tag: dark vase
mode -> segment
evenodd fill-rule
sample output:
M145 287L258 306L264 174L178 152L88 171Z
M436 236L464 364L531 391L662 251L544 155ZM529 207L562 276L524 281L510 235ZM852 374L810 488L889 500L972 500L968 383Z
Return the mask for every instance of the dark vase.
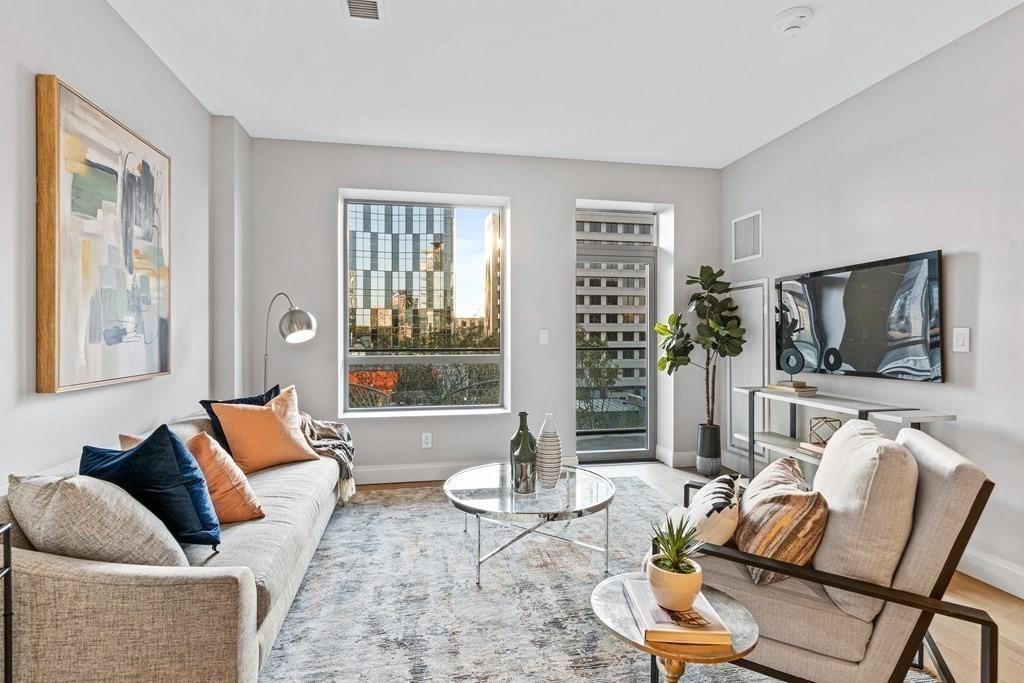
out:
M721 450L720 427L716 425L699 424L698 429L697 458L697 470L700 475L711 477L717 477L721 472Z
M536 482L536 437L530 432L527 421L528 412L519 412L520 425L510 441L510 461L512 473L512 483L514 492L522 494L530 494L535 492Z

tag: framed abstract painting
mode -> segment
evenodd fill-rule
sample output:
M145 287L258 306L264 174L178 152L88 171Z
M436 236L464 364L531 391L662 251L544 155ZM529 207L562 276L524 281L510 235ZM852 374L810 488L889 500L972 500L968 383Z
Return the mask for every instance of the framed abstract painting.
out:
M38 75L37 88L37 391L49 394L169 374L170 365L170 158L53 75Z

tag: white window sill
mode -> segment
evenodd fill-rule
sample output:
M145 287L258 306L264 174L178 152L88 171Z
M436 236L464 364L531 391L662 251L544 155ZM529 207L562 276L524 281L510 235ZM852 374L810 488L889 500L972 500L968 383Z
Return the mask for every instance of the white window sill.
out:
M352 411L344 412L338 416L340 420L376 419L381 418L414 418L437 417L473 417L491 415L507 415L511 413L510 409L498 406L490 407L454 409L407 409Z

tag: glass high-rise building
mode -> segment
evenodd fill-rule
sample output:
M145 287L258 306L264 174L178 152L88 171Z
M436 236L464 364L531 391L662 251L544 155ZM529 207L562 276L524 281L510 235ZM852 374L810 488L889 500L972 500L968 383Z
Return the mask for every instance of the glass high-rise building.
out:
M449 207L416 206L366 203L347 203L350 351L393 348L403 344L415 346L415 340L428 333L452 331L454 326L454 280L453 265L454 209Z

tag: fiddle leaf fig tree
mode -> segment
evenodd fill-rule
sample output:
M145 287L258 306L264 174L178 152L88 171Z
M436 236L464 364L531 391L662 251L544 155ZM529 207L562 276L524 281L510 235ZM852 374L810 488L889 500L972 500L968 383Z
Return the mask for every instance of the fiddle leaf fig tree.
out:
M711 266L703 265L697 276L689 275L685 284L698 286L698 290L691 295L688 313L693 313L697 320L695 335L686 329L688 324L678 312L670 315L667 324L657 323L653 329L662 339L659 345L663 352L658 362L658 369L671 375L680 367L692 365L705 370L706 425L714 426L717 364L720 358L738 356L743 349L745 330L737 313L737 307L730 295L732 283L721 280L725 270L716 270ZM692 358L697 345L704 350L703 365Z

